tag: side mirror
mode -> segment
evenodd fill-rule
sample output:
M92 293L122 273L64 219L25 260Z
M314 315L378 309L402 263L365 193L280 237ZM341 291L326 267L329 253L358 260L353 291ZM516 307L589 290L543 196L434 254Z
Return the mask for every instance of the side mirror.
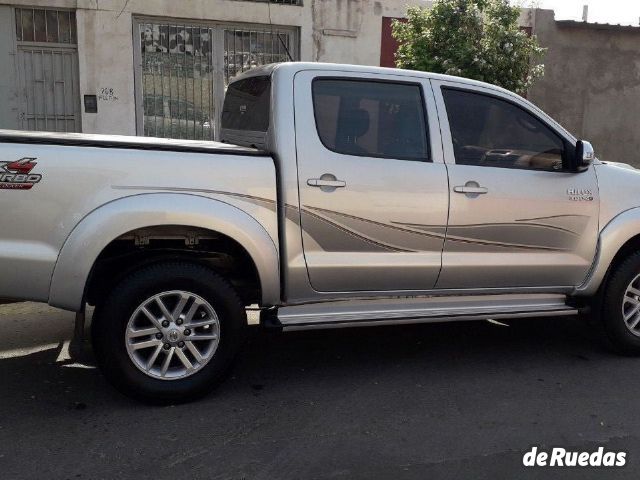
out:
M575 154L572 167L574 171L579 172L586 171L593 162L595 158L595 154L594 150L592 146L588 141L578 140L576 144L575 150Z

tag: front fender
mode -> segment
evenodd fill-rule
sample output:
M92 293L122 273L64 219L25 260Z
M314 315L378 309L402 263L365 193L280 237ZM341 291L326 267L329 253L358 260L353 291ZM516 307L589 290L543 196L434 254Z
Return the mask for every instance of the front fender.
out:
M632 208L621 213L612 219L602 230L599 237L598 248L598 253L587 278L583 284L575 289L574 295L585 296L590 296L595 294L600 286L614 258L621 248L626 242L640 233L640 208Z
M278 253L276 245L265 229L250 215L238 208L224 202L192 194L152 193L131 196L112 201L91 212L75 227L64 243L55 265L50 286L48 303L53 306L75 311L81 308L86 285L94 262L109 243L123 234L139 228L166 225L176 225L202 228L221 233L235 240L246 249L256 265L261 285L262 303L266 305L276 304L279 300L280 284Z

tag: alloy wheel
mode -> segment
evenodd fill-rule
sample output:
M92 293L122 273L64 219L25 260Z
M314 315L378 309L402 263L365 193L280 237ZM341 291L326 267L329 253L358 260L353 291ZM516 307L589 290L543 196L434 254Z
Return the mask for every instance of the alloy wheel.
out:
M640 275L637 275L628 285L625 291L622 304L622 311L623 319L628 330L633 334L640 337Z
M175 290L157 294L143 301L132 314L127 325L125 335L126 346L129 357L139 370L151 377L163 380L178 380L194 374L203 368L215 354L220 340L220 323L216 311L205 299L191 292Z

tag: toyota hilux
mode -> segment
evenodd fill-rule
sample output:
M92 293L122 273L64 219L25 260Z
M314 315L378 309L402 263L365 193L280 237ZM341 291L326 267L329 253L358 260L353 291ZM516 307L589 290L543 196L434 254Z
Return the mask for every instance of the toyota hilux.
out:
M0 201L3 227L0 237L0 298L40 301L81 314L87 305L95 306L90 334L97 362L108 379L125 393L152 402L179 402L202 395L222 380L246 336L247 306L257 306L263 327L290 330L468 320L575 315L588 312L601 326L606 341L622 354L640 354L640 172L627 165L598 161L590 144L576 138L532 103L502 88L462 78L396 69L312 63L286 63L257 68L239 76L228 86L216 142L131 137L0 131Z

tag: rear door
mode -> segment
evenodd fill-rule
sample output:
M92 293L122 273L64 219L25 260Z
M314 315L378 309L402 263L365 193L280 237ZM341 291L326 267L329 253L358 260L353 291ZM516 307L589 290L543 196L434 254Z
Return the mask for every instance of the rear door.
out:
M299 72L295 78L295 112L300 218L305 260L311 284L316 291L392 291L427 290L434 287L439 273L448 209L447 171L443 162L432 91L427 80L387 75L370 75L366 78L346 72L320 72L316 70Z
M452 82L433 81L441 120L445 157L448 164L451 197L449 223L443 258L443 267L437 288L468 288L570 287L577 285L585 278L595 255L598 232L599 199L596 175L593 167L582 173L569 172L564 167L574 148L572 140L545 115L518 97L493 89Z

